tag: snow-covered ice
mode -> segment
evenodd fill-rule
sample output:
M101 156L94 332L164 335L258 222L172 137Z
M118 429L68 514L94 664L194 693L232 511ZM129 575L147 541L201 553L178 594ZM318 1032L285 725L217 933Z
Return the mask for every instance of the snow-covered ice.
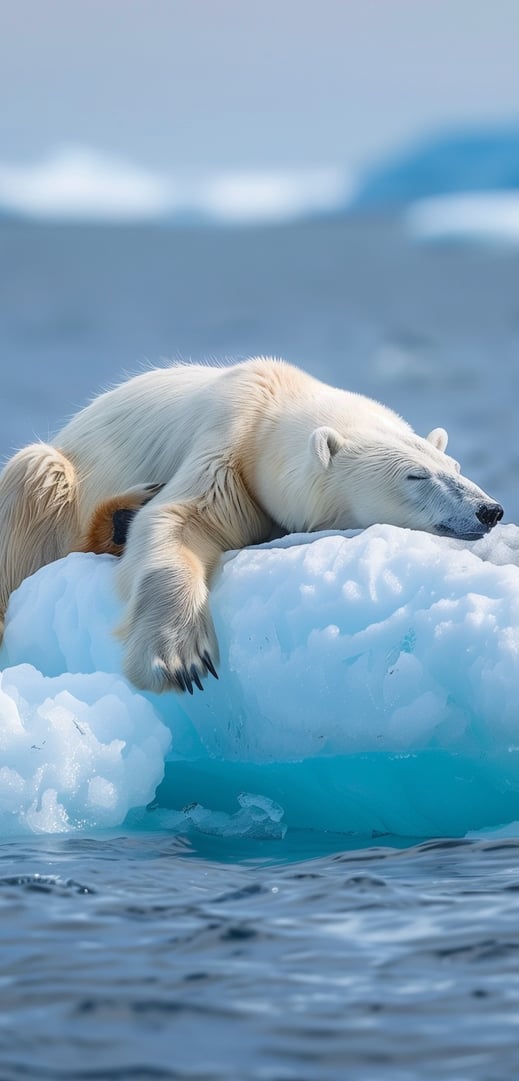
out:
M12 596L0 660L1 763L0 768L0 834L25 829L50 831L113 826L122 823L130 810L141 821L152 821L143 811L161 781L157 822L179 829L185 822L207 831L278 836L285 826L408 836L456 835L519 820L519 528L508 524L473 545L388 526L375 526L358 535L332 534L289 538L226 556L212 592L212 607L221 650L220 681L206 680L204 694L155 696L138 692L122 678L120 645L112 633L120 615L112 558L75 554L38 572Z

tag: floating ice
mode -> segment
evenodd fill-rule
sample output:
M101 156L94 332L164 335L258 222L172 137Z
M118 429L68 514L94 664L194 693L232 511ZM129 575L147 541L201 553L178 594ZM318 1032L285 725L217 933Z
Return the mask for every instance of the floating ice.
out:
M61 149L43 161L28 165L0 164L0 212L36 219L59 221L129 222L134 221L188 221L239 224L287 221L314 214L329 213L343 206L349 194L350 183L341 169L224 172L199 176L170 175L152 172L81 147Z
M519 245L519 192L485 192L484 193L443 196L421 200L412 204L405 213L405 223L411 234L422 240L462 240L504 245Z
M429 231L443 217L442 229L452 232L454 211L460 208L462 221L480 236L502 237L508 227L517 235L514 224L519 172L519 127L499 127L457 131L422 140L375 166L356 179L343 167L220 171L199 173L157 171L130 163L83 146L63 146L39 161L24 163L0 162L0 213L41 220L120 222L144 221L185 222L240 225L290 221L316 215L401 208L420 201L426 205L416 208L417 222ZM451 225L447 220L448 204L434 203L438 196L486 193L489 199L452 203ZM510 192L510 200L498 201L495 193ZM464 231L462 223L455 235Z
M290 221L317 214L330 213L345 206L349 193L350 186L344 173L337 169L314 169L314 170L278 172L273 171L225 173L211 177L198 185L197 196L188 209L193 216L197 212L209 220L231 224L257 224Z
M228 838L281 839L285 835L287 826L283 823L284 812L283 808L267 797L241 792L237 799L239 807L234 813L210 810L197 803L188 804L180 811L161 807L157 804L137 811L128 816L128 822L135 827L168 830L180 834L194 831L212 836Z
M172 201L172 192L169 185L160 177L146 171L80 148L66 148L45 160L33 165L0 164L0 210L30 218L57 220L113 221L117 222L154 219L167 213Z
M130 808L141 808L154 798L171 738L165 779L159 787L156 823L184 830L186 822L209 833L275 836L283 826L406 836L456 835L519 820L519 527L499 525L488 538L471 545L381 525L357 535L338 534L294 537L227 556L212 591L212 606L221 650L220 681L206 680L204 694L152 696L136 692L122 679L120 647L112 632L119 616L112 558L76 554L38 572L12 596L1 654L2 768L0 774L0 828L55 830L121 824Z
M118 825L133 806L142 804L162 778L164 758L170 744L170 734L148 703L119 677L100 672L88 675L69 674L48 679L28 663L4 669L0 677L0 832L9 834L23 827L35 832L64 832L89 826L106 827Z

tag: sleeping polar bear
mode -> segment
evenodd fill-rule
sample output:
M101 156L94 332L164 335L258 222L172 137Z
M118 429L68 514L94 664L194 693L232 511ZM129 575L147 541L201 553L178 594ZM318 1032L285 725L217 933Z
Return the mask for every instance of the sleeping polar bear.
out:
M103 536L104 523L118 510L143 505L132 521L117 577L126 608L119 632L125 647L125 673L136 686L157 692L172 688L191 692L209 672L216 676L218 649L208 603L209 583L222 551L266 540L273 532L357 528L380 522L473 540L487 532L502 518L502 507L460 473L458 464L445 454L448 434L438 427L424 440L390 409L363 396L328 386L285 362L258 357L231 367L181 366L149 371L98 397L60 432L53 447L38 443L21 451L7 464L0 479L0 621L12 590L41 566L74 550L121 550Z

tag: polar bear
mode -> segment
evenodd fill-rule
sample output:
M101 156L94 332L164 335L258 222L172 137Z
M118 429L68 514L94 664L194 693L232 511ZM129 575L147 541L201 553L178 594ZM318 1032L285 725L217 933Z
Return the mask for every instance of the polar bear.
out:
M121 550L125 536L102 539L107 517L142 506L131 523L118 572L119 587L126 606L119 634L124 642L126 675L137 687L157 692L171 688L192 693L208 673L216 674L218 648L208 603L210 581L223 551L266 540L275 529L282 532L356 528L385 523L473 540L487 532L502 518L502 507L460 473L459 465L445 454L448 434L440 427L422 439L397 414L372 399L327 385L283 361L260 357L228 367L181 365L148 371L97 397L60 432L53 446L35 444L16 454L0 477L0 618L4 614L11 591L37 568L74 550Z

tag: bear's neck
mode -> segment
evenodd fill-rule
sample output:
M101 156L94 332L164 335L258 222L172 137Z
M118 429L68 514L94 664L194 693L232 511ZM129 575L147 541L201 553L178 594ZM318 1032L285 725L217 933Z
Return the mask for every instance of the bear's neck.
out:
M315 403L313 408L288 411L282 409L258 420L246 456L246 472L248 485L256 500L271 519L285 530L292 532L304 532L324 528L326 524L323 520L323 484L315 482L315 467L310 450L310 436L316 425Z

